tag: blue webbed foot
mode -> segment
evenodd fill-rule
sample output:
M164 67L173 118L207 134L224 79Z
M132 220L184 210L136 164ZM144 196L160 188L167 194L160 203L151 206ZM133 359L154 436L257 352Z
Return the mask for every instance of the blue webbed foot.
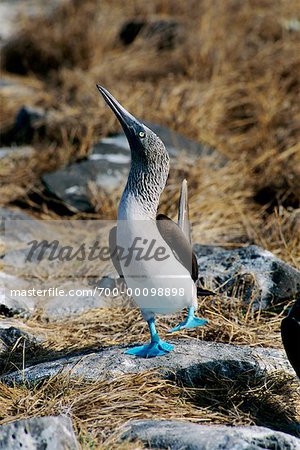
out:
M131 348L125 351L125 354L135 355L140 357L149 358L157 356L165 355L167 353L172 351L174 347L174 346L160 339L155 342L152 342L149 344L138 346Z
M169 332L173 332L188 328L195 328L206 324L209 322L205 319L201 319L194 316L194 308L190 308L189 311L188 315L185 321L180 323L180 324L173 328L167 331Z

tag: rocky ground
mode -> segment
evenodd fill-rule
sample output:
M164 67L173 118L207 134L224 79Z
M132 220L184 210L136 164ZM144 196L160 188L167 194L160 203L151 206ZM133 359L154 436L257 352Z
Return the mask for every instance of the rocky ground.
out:
M57 1L42 9L40 1L14 1L0 4L2 69L0 87L3 115L0 131L0 237L0 448L111 449L163 448L168 449L300 449L299 359L295 343L300 339L300 227L299 204L300 193L299 102L299 6L297 1L256 2L224 1L180 2L125 2ZM170 176L161 201L161 211L176 219L180 180L188 179L194 248L200 266L200 284L214 291L216 295L199 299L199 315L210 320L204 328L168 335L167 330L182 318L181 314L158 319L159 334L176 346L172 353L152 359L140 359L124 354L124 349L148 339L147 327L128 298L114 300L98 295L72 297L15 295L11 289L27 289L33 285L87 288L93 285L113 288L120 283L112 266L96 267L96 277L87 272L68 278L54 263L49 274L38 260L33 260L29 277L26 271L27 242L35 235L55 234L58 221L67 237L75 222L77 232L94 235L96 220L114 220L130 162L128 143L94 87L100 81L134 114L142 118L164 141L172 158ZM280 330L283 319L285 333L283 346Z

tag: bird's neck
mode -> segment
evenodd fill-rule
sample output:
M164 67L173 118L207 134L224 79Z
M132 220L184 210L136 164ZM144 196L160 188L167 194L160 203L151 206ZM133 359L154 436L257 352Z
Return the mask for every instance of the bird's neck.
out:
M119 207L118 215L118 219L140 219L144 220L151 219L156 219L157 212L159 204L160 196L165 186L168 174L169 167L165 165L161 167L154 166L151 171L151 167L144 168L140 166L136 166L132 164L125 189L123 193Z

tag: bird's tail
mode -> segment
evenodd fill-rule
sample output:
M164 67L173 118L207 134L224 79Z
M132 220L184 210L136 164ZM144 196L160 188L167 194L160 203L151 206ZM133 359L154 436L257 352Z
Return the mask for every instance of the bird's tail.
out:
M197 288L197 297L208 296L217 295L216 293L207 289L205 289L199 286L195 287Z
M189 243L192 245L191 226L189 219L189 209L188 194L187 179L183 179L181 187L179 204L178 215L178 225L184 234ZM216 295L216 293L210 290L201 287L198 285L196 286L197 292L197 297L206 296ZM196 258L195 256L194 254L194 258Z
M189 220L189 213L188 194L187 181L185 178L182 182L181 188L179 205L178 214L178 225L183 232L185 236L189 243L191 243L191 228Z

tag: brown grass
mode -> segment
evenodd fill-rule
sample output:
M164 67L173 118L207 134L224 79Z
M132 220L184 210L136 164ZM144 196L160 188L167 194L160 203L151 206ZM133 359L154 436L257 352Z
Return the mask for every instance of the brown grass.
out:
M253 374L243 374L237 381L230 380L211 373L198 388L189 388L175 384L175 382L164 380L155 372L148 372L138 375L123 375L108 381L102 380L92 383L84 383L80 380L71 382L67 377L58 376L34 388L20 387L11 387L1 384L0 395L0 423L6 423L10 421L40 415L68 414L72 419L83 448L90 448L92 442L96 449L123 448L117 442L120 435L120 427L129 420L148 419L168 419L187 420L199 423L212 423L242 425L260 424L265 426L270 422L282 430L293 432L293 424L299 415L299 405L297 401L297 388L292 380L278 372L271 375L253 379ZM288 394L289 402L285 401Z
M167 125L189 137L213 146L230 160L226 166L219 168L214 157L201 160L189 167L182 159L172 165L167 187L161 199L161 211L176 217L176 201L182 177L188 178L194 242L235 246L253 243L260 245L296 267L300 268L300 133L299 32L289 30L289 20L299 18L299 0L228 0L175 2L171 0L135 1L72 1L60 8L47 18L22 19L18 36L3 52L2 64L5 76L32 89L32 95L2 91L2 129L9 129L18 110L23 104L42 107L51 112L42 133L38 132L32 141L38 152L28 162L4 162L0 167L0 187L1 203L17 202L31 211L38 219L58 218L58 208L45 193L39 180L41 174L85 157L93 143L101 137L118 130L117 122L96 91L95 83L105 85L135 116ZM122 423L132 418L160 417L220 423L262 423L261 416L269 417L276 413L276 420L263 423L285 428L300 415L297 387L278 374L266 380L249 381L209 380L197 392L161 379L155 374L128 375L109 383L101 380L92 385L56 378L34 389L0 386L1 420L6 422L18 418L64 412L70 413L85 448L112 448L116 441L115 429ZM46 335L46 340L35 355L37 359L83 349L137 341L148 338L145 324L134 309L99 310L65 321L49 324L39 315L27 321L33 333ZM282 305L283 312L252 313L242 306L237 292L230 298L204 299L199 306L202 315L210 319L210 324L202 330L179 334L178 339L189 336L229 343L281 347L279 327L288 305ZM184 28L183 40L170 50L158 50L155 37L144 39L142 32L131 45L124 47L117 36L124 22L133 18L155 21L157 17L178 20ZM89 214L74 214L71 218L114 218L121 190L108 197L91 183L90 196L96 212ZM23 366L22 346L10 355L8 368ZM159 326L163 336L170 324L170 319L160 319ZM261 415L253 413L260 403L266 406ZM28 364L33 355L25 354Z
M299 265L299 200L300 196L299 97L299 33L288 30L288 21L298 15L298 1L257 1L243 2L239 0L221 1L184 2L174 5L171 1L137 2L133 0L124 4L120 2L68 2L50 17L27 21L23 19L19 40L21 47L14 45L4 51L3 66L9 54L16 61L14 51L20 51L27 76L24 80L36 89L29 104L50 108L53 117L46 124L43 140L36 143L39 147L39 156L24 166L0 169L2 184L0 191L4 203L21 197L45 217L45 213L53 217L37 179L40 174L85 156L92 142L117 129L116 121L96 91L94 83L99 82L108 87L124 105L138 116L166 124L190 137L206 142L230 158L230 164L222 169L212 168L200 161L194 168L183 170L180 161L172 167L168 187L163 198L163 209L174 214L173 195L178 195L178 185L183 176L188 177L191 194L191 210L195 239L205 242L254 242L268 248L295 265ZM152 21L161 16L178 20L186 27L184 41L171 50L158 51L152 39L144 39L142 34L130 46L124 47L118 38L118 33L125 20L136 17ZM99 192L91 185L91 198L98 218L112 217L112 204L116 205L121 193L100 207ZM3 105L10 119L25 100L10 96ZM28 195L32 190L37 193L38 203L34 205ZM51 61L54 51L56 63L54 71Z

